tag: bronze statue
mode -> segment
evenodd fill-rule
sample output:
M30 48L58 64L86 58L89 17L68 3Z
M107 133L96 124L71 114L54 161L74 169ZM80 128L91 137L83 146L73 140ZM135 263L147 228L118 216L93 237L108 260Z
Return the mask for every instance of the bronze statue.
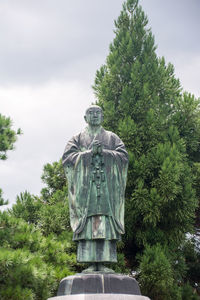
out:
M107 262L117 262L116 243L124 232L124 196L126 181L128 161L128 155L123 143L117 135L100 127L103 120L103 113L101 108L96 105L92 105L86 110L85 119L88 125L82 132L75 136L68 142L63 155L63 164L68 182L70 214L71 227L74 233L73 240L78 241L77 257L77 261L91 263L91 265L85 272L101 271L102 272L111 272L111 270L106 268L103 264Z

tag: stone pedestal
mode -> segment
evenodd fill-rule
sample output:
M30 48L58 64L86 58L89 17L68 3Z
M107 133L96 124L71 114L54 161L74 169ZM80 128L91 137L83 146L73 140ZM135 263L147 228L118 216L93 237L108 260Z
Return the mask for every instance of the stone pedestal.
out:
M111 294L79 294L81 295L77 295L59 296L47 299L49 300L151 300L147 297L137 295Z
M139 286L137 282L134 278L125 275L117 274L107 274L93 273L91 274L78 274L64 278L61 280L58 291L57 297L50 298L47 300L111 300L148 300L149 298L142 296L140 290Z

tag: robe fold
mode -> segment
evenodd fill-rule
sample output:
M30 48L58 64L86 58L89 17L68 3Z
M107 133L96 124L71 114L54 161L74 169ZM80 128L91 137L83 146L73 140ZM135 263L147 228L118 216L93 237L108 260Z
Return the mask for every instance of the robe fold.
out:
M96 135L90 134L87 127L84 131L74 137L68 142L63 155L63 164L68 182L68 186L71 227L74 233L73 239L78 241L78 245L77 260L81 262L103 262L116 261L116 243L124 232L124 196L126 181L128 161L128 155L123 143L117 135L109 131L104 130L102 126ZM102 153L94 155L92 148L95 141L99 141L103 148Z

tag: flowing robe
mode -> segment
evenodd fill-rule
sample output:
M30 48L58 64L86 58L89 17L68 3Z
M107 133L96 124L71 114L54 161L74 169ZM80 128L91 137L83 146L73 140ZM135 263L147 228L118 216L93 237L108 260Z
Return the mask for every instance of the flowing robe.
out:
M128 155L123 143L117 135L111 132L105 130L101 127L99 131L96 135L92 135L87 128L82 132L74 137L68 142L63 155L63 164L68 181L68 186L71 226L74 233L73 239L78 241L78 251L77 260L81 262L116 261L116 242L124 232L124 198L128 161ZM103 148L102 153L95 155L92 150L93 144L96 141L100 142Z

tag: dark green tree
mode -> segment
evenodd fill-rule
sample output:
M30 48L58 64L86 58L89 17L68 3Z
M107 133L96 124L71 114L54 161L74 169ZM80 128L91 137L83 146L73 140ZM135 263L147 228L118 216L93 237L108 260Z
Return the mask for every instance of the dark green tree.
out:
M9 204L8 203L7 199L6 202L3 197L3 193L1 189L0 190L0 206L5 205Z
M14 143L16 142L18 133L19 134L21 134L21 130L19 129L16 131L12 129L12 123L11 119L0 114L0 159L4 160L7 159L7 151L9 150L13 150L14 148Z
M66 178L64 172L64 171L61 160L57 162L53 162L52 164L48 163L44 166L43 171L41 178L46 187L42 189L41 193L43 200L43 201L48 202L52 195L59 190L62 190L66 188Z
M42 207L40 211L40 226L44 233L45 234L49 234L53 232L56 234L60 234L64 231L71 231L69 217L69 209L67 196L68 194L68 190L65 176L64 171L61 160L60 161L46 164L43 169L42 179L46 187L41 190L41 199L43 203Z
M11 119L0 114L0 160L6 160L7 158L7 151L9 150L13 150L14 148L14 143L16 142L18 133L19 134L21 134L21 130L19 128L16 133L16 131L12 129L12 123ZM2 191L0 188L0 206L8 204L8 201L5 201L2 196Z
M26 191L23 193L19 193L21 194L17 196L16 201L16 202L9 211L13 216L17 218L21 218L30 224L34 224L37 225L39 221L39 213L42 206L42 202L40 199L40 198L30 194L30 193Z
M71 241L71 234L66 232L58 236L52 234L46 237L44 236L42 231L33 224L29 224L22 219L14 217L6 212L0 213L0 238L1 242L0 249L0 299L5 300L25 300L29 299L40 300L46 300L48 297L56 295L56 291L60 280L64 277L73 274L75 270L76 261L75 260L74 245Z
M60 280L64 277L81 270L81 265L76 263L76 246L72 239L72 233L69 224L69 211L67 197L67 191L66 180L63 180L63 171L61 162L56 162L44 166L42 178L46 186L41 192L41 196L35 196L26 191L18 196L16 202L9 211L0 214L0 238L1 242L0 253L0 299L5 300L22 300L24 299L45 300L50 296L55 296Z
M67 195L68 194L65 176L61 161L50 164L49 163L45 165L43 169L43 173L41 177L44 183L45 183L45 187L41 191L41 196L39 197L32 195L27 192L21 193L17 198L16 204L13 205L10 211L11 215L23 219L30 224L30 223L34 224L42 230L43 234L47 236L52 233L59 235L63 232L67 231L71 232L70 226L69 215L69 209Z
M199 101L187 93L182 93L180 82L175 76L173 64L165 64L165 59L157 56L155 43L151 30L147 27L148 20L140 5L138 0L127 0L124 4L120 15L115 24L115 36L113 41L110 45L110 51L106 59L106 63L97 71L94 86L93 86L97 100L97 104L103 108L104 114L104 127L117 133L123 140L129 153L129 168L126 195L126 210L125 214L126 234L124 240L125 245L124 249L130 265L135 264L135 256L143 250L158 244L162 247L167 249L171 256L166 262L163 257L164 263L170 262L171 282L176 278L175 266L172 261L173 254L185 239L185 233L193 231L194 227L195 210L197 206L197 192L194 182L194 172L198 176L198 170L193 165L199 163L199 143L200 135L199 112ZM172 292L174 285L171 283ZM145 254L150 255L151 251Z
M192 96L190 93L184 92L178 100L174 104L174 112L172 118L174 125L178 127L179 134L184 140L186 146L187 154L189 157L190 161L198 163L200 162L200 142L199 144L200 136L200 99L196 99L193 94Z
M127 221L127 241L134 245L141 246L147 243L154 244L158 242L164 244L179 243L186 232L192 230L196 205L195 191L192 187L192 174L187 155L187 147L191 146L187 141L188 135L179 133L180 122L176 121L178 104L183 103L180 84L174 75L174 67L170 64L166 65L164 58L158 58L155 51L156 49L152 33L147 27L147 18L137 0L129 0L124 3L122 12L115 24L115 37L113 42L110 46L110 52L106 60L106 64L97 71L94 88L98 101L104 111L104 123L106 127L119 134L128 149L130 161L126 195L127 201L126 217ZM197 139L194 138L192 149L197 150ZM190 108L194 113L195 107ZM183 100L188 102L187 97Z
M163 300L171 299L177 300L181 300L181 290L177 288L173 290L173 272L172 268L171 263L165 252L161 246L158 244L151 247L147 246L141 259L140 268L141 272L140 281L143 295L148 295L151 299L158 300L162 299Z

